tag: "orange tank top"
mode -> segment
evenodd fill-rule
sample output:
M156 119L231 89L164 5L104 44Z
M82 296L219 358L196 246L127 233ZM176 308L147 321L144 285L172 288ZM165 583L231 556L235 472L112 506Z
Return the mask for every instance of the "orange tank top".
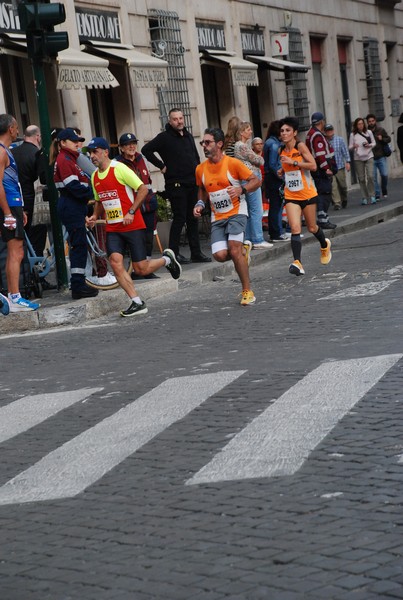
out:
M287 200L294 200L301 201L308 200L316 196L317 196L317 191L310 171L293 165L282 163L284 174L285 183L284 190L284 198ZM292 161L303 162L303 157L295 146L290 152L285 149L281 151L280 155L289 157Z

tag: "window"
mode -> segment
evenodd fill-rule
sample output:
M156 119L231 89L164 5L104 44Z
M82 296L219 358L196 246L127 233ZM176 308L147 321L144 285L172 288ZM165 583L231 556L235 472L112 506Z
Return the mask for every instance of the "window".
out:
M150 34L154 55L159 57L168 62L168 83L166 87L157 89L161 126L163 130L168 119L169 110L174 107L178 108L183 112L187 129L192 130L189 96L188 89L184 57L185 50L182 44L179 16L176 12L152 9L148 10Z
M312 70L314 85L314 95L315 101L313 107L314 111L320 111L326 116L323 88L322 75L322 48L323 38L310 37L310 41L312 62Z
M290 115L297 117L299 121L299 127L300 131L308 130L310 126L309 109L306 74L302 72L292 71L285 69L286 84L288 105ZM290 61L303 64L304 60L302 48L302 38L300 30L295 28L282 28L289 33L289 51L288 58Z
M368 102L369 112L376 115L378 121L382 121L385 117L384 103L380 65L378 45L378 40L374 38L368 38L364 40L364 53L365 73L368 95Z

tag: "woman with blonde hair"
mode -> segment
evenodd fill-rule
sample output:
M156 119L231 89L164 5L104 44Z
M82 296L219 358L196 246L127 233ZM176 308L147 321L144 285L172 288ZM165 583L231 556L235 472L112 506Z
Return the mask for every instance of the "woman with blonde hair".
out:
M246 193L246 198L248 209L248 217L245 235L245 239L251 241L253 249L264 249L271 248L273 245L264 240L262 224L263 210L261 186L256 191ZM252 136L252 128L250 122L242 122L239 127L238 134L239 140L235 142L234 151L234 157L242 161L260 180L262 179L260 167L264 164L264 158L253 151L250 144Z

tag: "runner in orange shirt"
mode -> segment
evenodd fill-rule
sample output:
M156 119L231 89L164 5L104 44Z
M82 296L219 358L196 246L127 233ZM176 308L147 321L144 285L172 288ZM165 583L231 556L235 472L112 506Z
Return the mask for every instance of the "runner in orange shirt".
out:
M199 187L198 201L194 209L194 216L199 218L208 201L210 203L212 226L211 234L212 254L217 262L224 262L232 260L242 285L242 292L241 305L253 304L256 299L250 287L249 270L249 255L251 247L251 241L245 241L244 236L248 213L245 194L256 190L260 185L259 178L240 160L224 155L223 151L224 133L220 128L209 128L204 131L203 139L201 143L207 160L196 167L196 182Z
M277 174L285 178L284 190L285 206L289 224L291 228L291 246L294 260L289 267L289 272L298 276L305 274L301 261L301 216L304 216L308 231L318 239L321 247L321 264L328 264L332 256L330 249L331 243L329 239L325 238L323 231L317 224L316 215L317 191L310 172L317 169L315 160L305 144L297 139L298 127L298 120L293 117L286 117L280 121L280 137L283 144L279 151L282 167Z

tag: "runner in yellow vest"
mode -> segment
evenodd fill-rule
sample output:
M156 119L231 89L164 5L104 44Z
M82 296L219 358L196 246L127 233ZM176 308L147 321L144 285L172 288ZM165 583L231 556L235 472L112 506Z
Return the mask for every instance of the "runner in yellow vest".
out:
M123 259L125 248L129 248L134 271L138 275L146 276L165 266L175 280L181 276L181 265L177 262L174 252L169 249L164 250L162 258L147 260L146 245L146 227L141 212L140 207L147 195L149 189L131 169L122 163L109 159L109 144L104 138L96 137L89 142L86 148L97 170L92 174L91 180L96 201L93 215L87 221L91 227L105 211L106 221L106 241L107 253L116 278L131 300L129 308L120 312L121 316L126 317L147 313L148 309L137 293L133 281L125 269Z

